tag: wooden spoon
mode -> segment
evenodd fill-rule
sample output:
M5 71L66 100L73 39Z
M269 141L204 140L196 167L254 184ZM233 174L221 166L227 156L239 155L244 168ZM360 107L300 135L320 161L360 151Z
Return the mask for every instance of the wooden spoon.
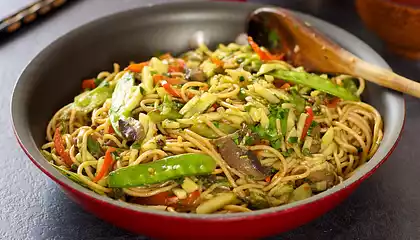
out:
M254 11L250 16L248 22L248 35L253 37L254 41L267 48L273 53L284 53L293 66L302 66L308 71L346 74L362 78L382 86L389 88L420 98L420 83L410 80L391 71L366 62L345 50L327 38L308 24L303 22L295 17L290 11L280 8L261 8Z

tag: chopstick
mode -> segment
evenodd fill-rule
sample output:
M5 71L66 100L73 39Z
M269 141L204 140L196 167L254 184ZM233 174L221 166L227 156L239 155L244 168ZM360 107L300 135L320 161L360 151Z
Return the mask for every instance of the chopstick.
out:
M1 39L14 33L25 26L30 24L39 19L44 18L58 9L64 4L73 0L39 0L11 15L0 21L0 39Z

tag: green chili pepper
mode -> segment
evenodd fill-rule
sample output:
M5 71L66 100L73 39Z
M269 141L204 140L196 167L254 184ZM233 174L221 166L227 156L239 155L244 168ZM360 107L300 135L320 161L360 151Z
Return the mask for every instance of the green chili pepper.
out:
M96 108L101 106L106 100L112 96L113 90L112 86L107 82L103 81L99 86L94 89L90 91L85 92L75 97L74 102L75 102L75 106L78 110L83 112L88 113L92 111Z
M281 79L292 82L297 84L301 84L305 86L325 92L338 97L344 100L359 101L359 97L353 94L345 88L333 83L333 82L328 79L326 79L314 74L304 72L300 72L280 69L274 71L267 74L271 75L276 78Z
M112 100L110 109L109 113L111 124L115 132L121 137L123 137L119 129L118 124L119 119L125 119L131 116L131 112L137 105L140 101L142 96L141 91L139 86L134 86L135 80L133 73L127 71L119 80L112 95Z
M209 174L214 171L216 167L216 163L214 159L208 155L195 153L188 153L167 157L153 162L125 167L116 170L110 173L108 177L108 183L109 187L133 187L158 183L187 176Z

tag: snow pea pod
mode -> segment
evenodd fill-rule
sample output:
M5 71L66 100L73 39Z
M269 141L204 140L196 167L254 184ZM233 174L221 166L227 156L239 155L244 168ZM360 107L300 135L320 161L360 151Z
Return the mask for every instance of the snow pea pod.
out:
M315 74L310 73L293 71L289 70L278 69L266 74L272 76L276 78L302 85L315 89L325 92L345 100L356 101L360 101L359 97L355 95L351 92L345 88L334 83L328 79L323 78Z
M154 184L177 178L188 176L208 174L212 173L216 167L216 162L211 156L199 153L188 153L167 157L153 162L142 164L134 165L118 169L110 173L108 177L108 186L111 187L121 187L120 188L140 186Z

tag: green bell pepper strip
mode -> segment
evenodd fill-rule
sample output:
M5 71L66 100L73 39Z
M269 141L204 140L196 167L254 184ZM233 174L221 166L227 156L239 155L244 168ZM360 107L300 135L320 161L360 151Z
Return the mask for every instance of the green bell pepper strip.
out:
M280 69L278 69L266 74L273 76L276 78L302 85L315 89L325 92L345 100L356 101L360 101L359 97L353 94L345 88L333 83L333 82L328 79L326 79L314 74L304 72L300 72Z
M142 164L134 165L118 169L110 173L108 177L108 186L113 188L118 187L123 188L140 186L154 184L162 182L187 176L210 174L216 169L216 163L214 159L208 155L199 153L188 153L167 157L153 162Z
M76 109L85 113L88 113L99 107L104 104L105 101L112 96L113 91L113 87L107 82L103 81L99 86L94 89L90 91L85 92L75 97L74 101Z
M137 105L140 101L142 97L140 86L134 86L135 80L133 73L127 72L119 79L117 83L114 91L112 95L112 100L110 109L109 113L111 124L116 134L122 137L122 135L118 126L118 121L121 119L125 119L131 116L131 112Z

